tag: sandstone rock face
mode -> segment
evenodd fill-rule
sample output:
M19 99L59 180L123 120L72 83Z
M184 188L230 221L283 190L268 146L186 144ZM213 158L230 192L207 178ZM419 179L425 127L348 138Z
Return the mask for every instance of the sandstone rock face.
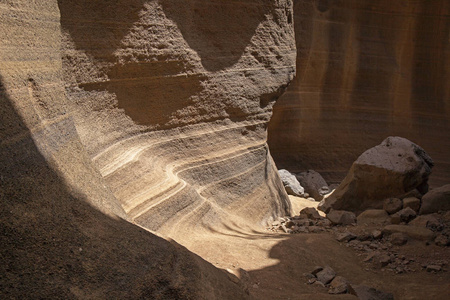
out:
M190 230L201 220L206 224L251 213L252 221L262 222L288 210L285 194L265 142L265 128L274 100L293 76L295 57L290 1L247 1L237 10L225 1L187 1L182 3L171 1L95 1L17 0L0 3L0 178L2 258L0 292L1 298L92 298L241 299L248 297L238 285L230 281L226 274L174 242L169 242L127 221L132 220L150 229L172 228L181 225ZM229 17L234 17L235 25L230 25ZM202 27L207 18L210 26ZM238 28L246 31L237 35Z
M347 176L339 186L320 206L325 212L331 208L339 210L347 210L360 212L368 208L379 208L383 207L384 199L402 194L416 188L423 190L428 190L427 182L433 163L431 159L422 148L406 139L398 137L389 137L379 145L364 152L353 164Z
M61 20L64 36L63 54L64 76L69 103L82 141L106 182L122 205L128 217L142 226L171 236L186 237L193 227L203 223L210 226L223 220L242 217L255 223L264 223L289 212L289 203L266 144L266 128L274 102L292 78L295 70L295 49L291 1L252 0L239 2L213 1L114 1L105 6L104 1L69 0L60 2Z
M294 5L294 14L297 49L297 76L286 92L275 105L273 118L269 124L269 143L272 154L279 168L288 168L293 172L300 172L306 169L315 169L330 183L341 182L353 162L362 152L376 145L387 136L402 136L424 147L436 163L430 183L435 187L450 183L450 122L448 117L450 113L450 41L448 37L450 2L446 0L381 1L363 0L329 1L295 0Z

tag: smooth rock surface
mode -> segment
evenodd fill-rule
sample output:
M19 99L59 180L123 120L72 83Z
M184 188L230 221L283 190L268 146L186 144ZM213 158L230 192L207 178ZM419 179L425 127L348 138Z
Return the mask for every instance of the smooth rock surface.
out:
M450 73L447 68L450 64L448 29L450 25L450 2L446 0L376 1L371 0L345 1L317 0L295 0L294 5L294 17L296 32L298 74L286 92L274 107L274 115L269 125L269 144L278 168L288 168L295 173L308 169L316 170L330 183L340 182L346 176L349 167L363 151L372 147L388 136L402 136L422 146L436 162L430 182L433 187L450 183L450 121Z
M421 200L419 198L413 197L408 197L403 199L403 207L406 208L408 207L415 211L417 213L419 212L421 204Z
M356 212L361 212L368 208L379 208L383 207L383 200L387 198L396 196L417 188L423 190L428 190L427 180L434 162L425 151L419 146L404 138L398 137L388 137L381 144L366 151L355 161L346 177L335 191L319 205L320 209L326 212L330 209L355 211Z

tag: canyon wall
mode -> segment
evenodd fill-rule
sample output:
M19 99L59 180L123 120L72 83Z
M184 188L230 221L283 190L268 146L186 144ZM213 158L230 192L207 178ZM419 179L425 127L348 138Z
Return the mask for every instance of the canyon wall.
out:
M297 77L274 107L274 114L269 126L269 143L272 154L278 166L295 172L313 169L319 172L330 182L338 182L342 180L354 160L367 149L379 144L386 136L397 135L407 138L423 147L436 162L430 180L431 186L441 185L450 181L450 57L450 2L445 0L428 1L424 0L401 1L319 0L295 0L294 5L294 14L297 51Z
M261 225L289 211L289 202L277 174L266 143L266 129L274 103L294 76L296 56L291 2L258 0L244 1L177 1L171 0L149 1L135 0L95 1L66 0L59 2L63 35L63 66L69 105L80 137L90 156L131 221L179 240L186 239L192 243L192 231L211 230L214 226L231 220L248 222Z
M238 14L227 1L190 1L183 4L167 1L86 1L0 0L0 184L1 283L0 294L3 298L139 298L166 299L245 299L248 295L223 272L174 242L170 242L130 222L176 236L195 233L195 229L246 217L251 222L262 223L289 210L287 200L268 151L265 129L273 102L293 76L295 59L291 5L286 1L244 1ZM236 25L227 25L232 16ZM210 27L202 27L207 20Z

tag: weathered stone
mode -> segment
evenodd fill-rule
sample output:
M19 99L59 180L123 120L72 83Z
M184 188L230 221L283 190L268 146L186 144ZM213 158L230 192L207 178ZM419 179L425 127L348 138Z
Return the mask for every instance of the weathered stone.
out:
M410 221L416 217L416 213L412 208L411 210L410 206L399 211L392 215L391 216L391 223L394 224L399 224L402 222L408 223Z
M383 230L383 234L387 235L395 233L402 233L414 239L426 241L431 241L434 239L435 235L432 231L426 228L418 227L419 226L399 225L386 225Z
M387 198L389 199L385 199L383 203L383 209L389 214L393 214L399 211L403 208L403 203L401 199L397 198Z
M377 289L362 285L355 285L351 284L348 288L348 292L353 295L357 296L359 300L394 300L394 298L392 294L378 290Z
M425 191L428 189L427 180L434 162L422 148L408 140L400 137L388 137L379 145L366 151L355 161L346 177L336 190L327 198L319 204L319 209L327 212L331 209L361 212L369 208L381 208L383 205L383 200L390 197L394 197L416 188L420 191Z
M312 273L315 277L317 274L318 273L324 269L323 267L319 266L315 266L311 273L311 275Z
M381 209L368 209L358 215L357 219L357 223L359 224L376 225L384 225L389 222L389 216L387 212L385 210Z
M300 211L300 215L304 215L308 218L314 220L322 219L322 218L319 213L315 208L311 207L306 207L308 208L305 208Z
M316 274L317 280L323 283L323 284L327 284L331 282L335 277L336 276L336 272L330 267L329 266L325 266L323 269Z
M287 193L290 195L298 196L300 197L304 195L304 189L300 184L295 176L288 171L284 169L280 169L282 170L278 170L278 173Z
M450 183L441 187L432 190L425 194L422 198L422 204L420 209L419 214L428 214L437 212L442 211L450 211Z
M433 230L436 230L442 226L438 219L437 218L436 214L430 214L426 215L420 215L410 222L409 221L409 225L417 226L427 228L429 228Z
M450 245L450 239L446 236L442 234L441 234L437 236L434 241L436 245L444 247Z
M331 281L328 292L330 294L339 294L346 293L348 288L348 280L341 276L337 276Z
M350 232L346 231L347 232L339 233L336 236L336 240L340 242L348 242L356 238L356 235Z
M338 225L348 225L356 223L356 217L354 213L352 212L340 210L331 210L326 216L328 220L330 220L333 224Z
M309 194L313 198L317 201L321 201L325 194L329 193L328 185L321 175L317 172L313 170L308 170L308 171L297 174L296 177L300 183L304 188L305 192Z
M404 208L408 208L408 207L412 209L417 213L419 212L421 204L421 200L419 198L413 197L403 198L403 206Z
M407 243L408 239L407 235L403 233L399 232L395 232L397 233L393 233L390 235L390 239L389 239L392 244L397 246L401 246Z
M372 233L371 233L374 239L381 239L383 235L382 231L378 230L373 230Z
M442 270L442 267L438 265L427 265L426 267L426 271L429 272L438 272Z

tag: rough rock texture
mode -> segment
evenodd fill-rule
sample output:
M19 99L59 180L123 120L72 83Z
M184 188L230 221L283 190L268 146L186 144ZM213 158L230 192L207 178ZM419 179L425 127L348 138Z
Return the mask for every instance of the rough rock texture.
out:
M226 274L174 242L170 242L127 221L132 220L151 229L159 229L165 225L173 229L182 223L191 230L198 224L208 226L221 216L249 214L260 222L287 211L286 197L265 143L265 127L273 102L292 77L294 69L292 18L289 1L246 1L238 11L225 1L188 1L184 2L127 0L97 1L16 0L0 2L0 196L1 274L0 293L1 299L50 298L70 299L74 298L117 299L134 298L171 299L239 299L248 297ZM227 21L234 16L234 26Z
M384 199L403 194L416 188L424 191L428 189L427 180L434 162L431 159L422 148L406 139L399 137L388 137L381 144L366 151L354 162L349 172L343 181L335 191L318 206L326 212L330 209L355 211L360 212L368 208L379 208L383 207Z
M429 183L433 186L440 186L450 182L450 118L450 41L448 37L450 28L450 0L375 1L371 0L295 0L294 5L294 18L297 49L297 77L274 107L274 114L269 126L269 143L272 154L279 168L288 168L295 173L308 169L314 169L324 176L328 183L339 182L344 178L352 162L365 150L376 145L387 136L403 136L426 148L436 165Z
M291 5L290 1L251 0L237 3L219 0L211 1L165 1L117 0L112 2L83 0L67 0L59 2L64 39L63 52L64 75L69 103L82 141L106 182L122 205L128 217L142 226L175 237L186 238L194 227L210 227L224 220L243 217L254 223L265 223L289 212L289 203L266 145L266 125L271 115L272 106L294 75L295 49Z
M303 196L305 191L297 179L295 175L291 174L289 171L282 169L283 170L278 170L279 175L282 182L285 188L286 192L290 195L299 196Z
M440 211L450 211L450 183L441 187L432 190L423 196L422 201L422 205L420 209L420 214L425 214L434 213Z

